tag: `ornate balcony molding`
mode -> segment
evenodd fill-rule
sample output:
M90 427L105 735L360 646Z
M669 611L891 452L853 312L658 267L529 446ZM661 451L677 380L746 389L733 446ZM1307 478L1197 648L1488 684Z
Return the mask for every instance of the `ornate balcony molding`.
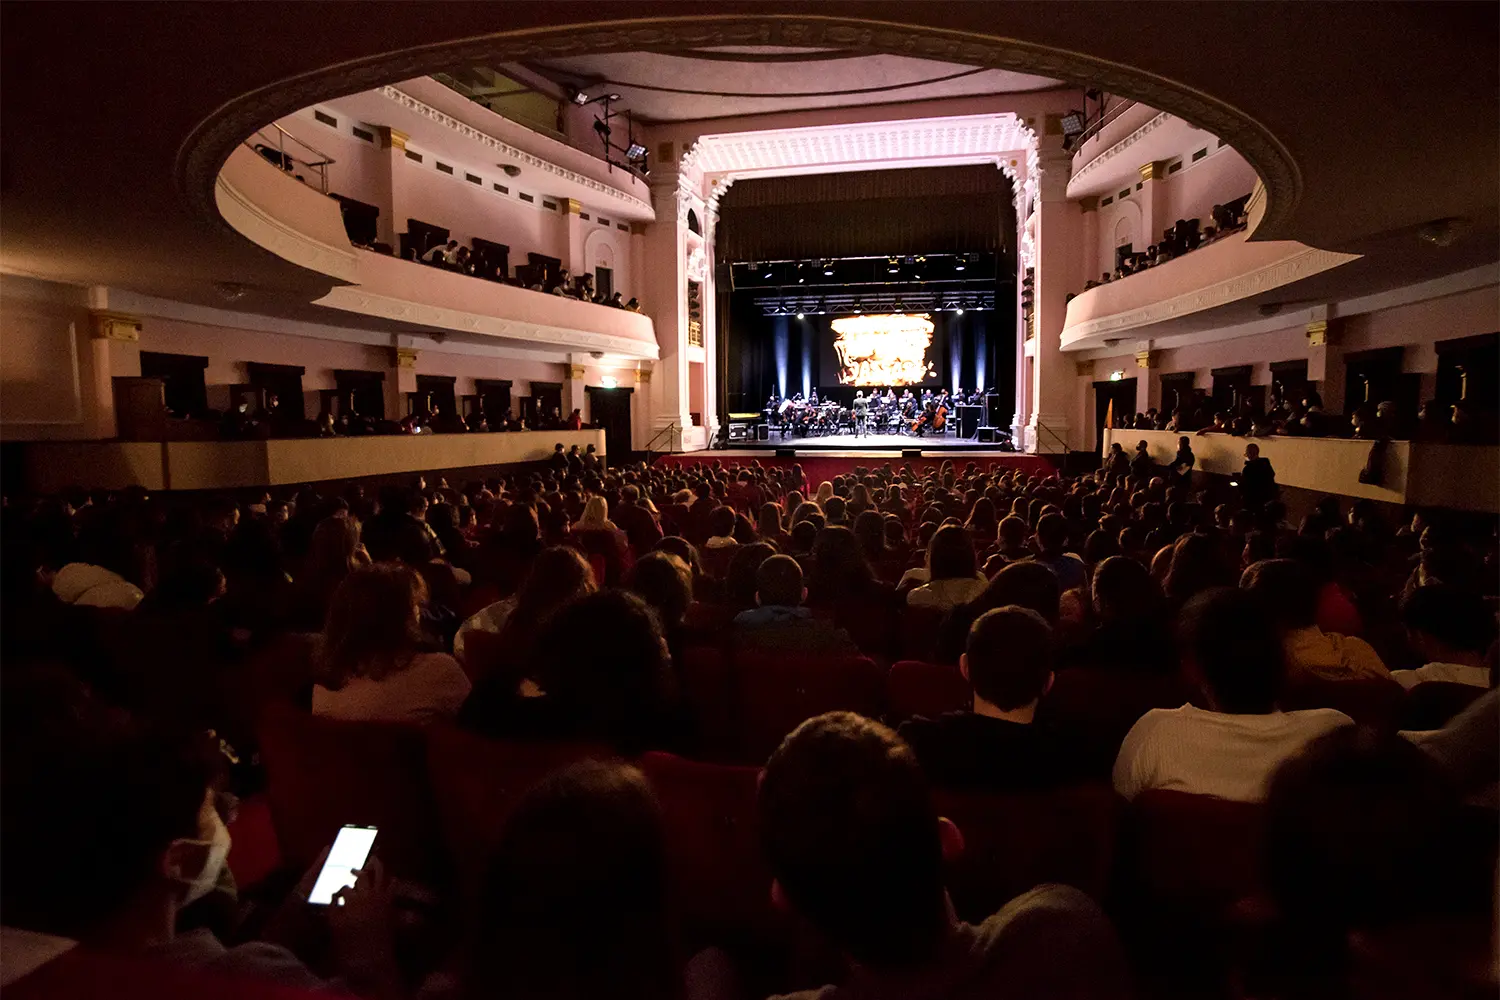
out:
M1091 173L1175 117L1167 112L1161 112L1146 122L1128 135L1100 153L1073 171L1072 182L1076 184L1082 181Z
M358 281L358 261L352 246L338 247L325 243L295 229L274 217L253 202L221 175L217 181L215 191L216 204L223 220L242 235L273 254L305 268L349 282Z
M527 166L575 184L584 186L606 198L626 204L650 217L652 210L648 202L597 180L560 166L496 138L390 85L376 88L377 93L400 106L487 148L492 151Z

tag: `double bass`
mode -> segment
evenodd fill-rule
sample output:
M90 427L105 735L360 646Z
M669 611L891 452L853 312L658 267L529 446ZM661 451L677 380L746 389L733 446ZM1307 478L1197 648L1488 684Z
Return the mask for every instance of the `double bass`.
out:
M935 410L931 424L931 429L937 432L941 432L945 427L948 408L946 404L939 403Z

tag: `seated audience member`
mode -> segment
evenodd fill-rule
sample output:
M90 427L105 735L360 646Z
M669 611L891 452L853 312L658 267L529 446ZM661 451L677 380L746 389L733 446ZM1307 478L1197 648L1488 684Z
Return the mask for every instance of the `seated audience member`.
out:
M1265 804L1265 882L1275 918L1241 977L1249 997L1475 997L1494 992L1493 979L1480 986L1494 960L1493 832L1482 838L1470 834L1451 782L1428 760L1399 737L1350 726L1315 739L1276 772ZM1494 761L1493 730L1487 756Z
M693 579L691 569L678 557L666 552L650 552L636 562L631 571L628 584L630 590L642 599L657 615L675 660L680 646L682 628L693 599Z
M1409 643L1425 662L1417 669L1393 671L1391 677L1407 689L1429 681L1456 683L1485 688L1491 687L1491 672L1485 655L1494 639L1494 618L1480 597L1457 587L1440 583L1417 588L1401 602L1401 615Z
M663 531L647 499L643 501L641 490L636 485L627 485L621 491L621 501L613 511L614 520L626 535L632 552L638 556L646 555L663 537Z
M319 521L312 534L308 556L296 581L296 619L306 627L319 628L324 620L334 591L350 573L369 565L371 560L361 541L361 525L358 519L347 513L341 516L331 516Z
M961 525L951 524L940 527L929 542L926 559L927 581L907 593L906 603L911 606L932 607L946 610L968 602L983 590L989 581L977 570L973 543L968 532Z
M546 618L569 601L593 592L597 585L590 565L578 550L563 546L554 546L541 551L533 561L529 572L515 595L489 605L474 614L463 623L454 640L454 654L467 663L467 635L475 631L502 634L510 662L519 663L529 655L531 641ZM472 663L468 668L476 676L495 664Z
M495 738L599 742L631 755L651 749L677 749L684 742L676 686L666 644L657 615L637 596L622 590L608 590L584 596L559 609L542 625L523 676L532 683L517 686L499 675L491 675L466 703L460 720L468 727Z
M71 726L71 740L41 768L7 759L6 809L3 841L6 924L76 939L88 947L152 959L215 976L310 990L331 988L288 949L254 940L227 948L209 928L178 932L178 913L220 886L231 846L229 832L216 809L213 787L219 769L207 741L180 741L115 721ZM399 996L399 981L391 954L389 891L376 861L365 870L357 887L344 891L341 906L326 908L345 985L369 996Z
M723 602L736 613L756 607L756 575L760 565L777 552L773 546L765 542L757 542L737 547L730 561L724 581Z
M613 533L621 532L619 528L609 517L608 503L603 496L591 496L585 505L582 515L573 525L573 532L601 531Z
M470 681L456 661L446 653L427 651L420 618L427 591L419 573L399 564L379 563L351 573L335 591L314 662L320 682L313 688L313 714L347 720L425 723L455 715L470 692Z
M1016 898L977 927L956 920L943 881L943 862L962 850L962 834L935 811L924 772L910 748L888 728L849 712L834 712L806 721L788 736L766 765L758 794L761 841L775 877L772 898L810 922L848 960L850 972L842 984L791 995L802 1000L837 1000L856 997L961 998L997 996L1090 998L1125 997L1130 993L1122 951L1107 919L1091 899L1072 887L1046 884Z
M144 597L141 589L121 575L105 567L84 562L69 562L53 571L45 570L39 575L59 601L68 605L132 610Z
M465 979L463 996L553 998L621 997L664 1000L684 996L683 970L670 897L664 823L660 806L641 772L626 764L586 760L549 775L527 793L508 817L486 880Z
M1373 647L1358 637L1323 632L1316 624L1318 584L1309 568L1298 560L1272 559L1255 563L1243 573L1241 584L1261 605L1280 635L1285 655L1288 680L1293 683L1310 679L1329 680L1375 679L1388 678L1391 674Z
M734 510L727 506L719 506L712 511L708 518L708 526L709 536L704 545L705 549L731 548L740 544L734 537L736 518Z
M1027 561L1004 566L978 595L965 604L954 607L941 625L935 651L937 661L946 664L957 663L965 648L971 626L979 616L992 609L1014 605L1035 611L1055 629L1060 617L1060 593L1056 576L1044 566L1038 563Z
M1147 712L1127 733L1114 765L1114 787L1128 800L1149 789L1165 789L1249 802L1263 801L1270 776L1281 763L1319 735L1353 721L1332 708L1279 712L1275 703L1284 675L1283 651L1273 624L1250 593L1229 588L1216 588L1193 597L1181 611L1178 624L1178 649L1186 673L1200 684L1207 710L1190 705Z
M1071 777L1067 749L1046 726L1035 723L1038 705L1051 687L1056 650L1051 626L1036 611L1012 605L987 611L974 622L958 666L972 690L972 710L946 713L935 719L915 718L900 726L900 735L912 748L931 782L942 787L971 787L1001 790L1047 787Z
M803 605L807 592L803 584L802 569L795 559L785 555L772 555L761 563L756 571L756 607L740 612L733 620L733 642L738 647L805 652L857 654L857 647L847 633L830 621L814 617L811 609Z
M1065 652L1065 662L1071 666L1104 667L1142 674L1165 676L1176 673L1177 660L1167 616L1166 602L1159 586L1141 563L1122 556L1112 556L1100 562L1091 581L1091 610L1095 628L1076 647Z
M818 533L811 550L811 565L808 577L808 603L818 607L864 602L883 601L889 598L890 588L880 582L857 536L847 527L831 525Z
M1060 588L1063 592L1084 586L1087 581L1087 571L1082 559L1075 553L1066 551L1068 536L1068 525L1063 515L1054 512L1042 515L1036 526L1035 539L1037 554L1033 557L1035 561L1048 567L1058 578Z
M761 540L775 546L778 551L785 551L790 543L790 535L782 526L782 508L774 502L766 502L760 506L757 524L757 532Z
M1195 595L1209 589L1221 586L1232 586L1236 579L1226 563L1221 548L1210 536L1200 533L1182 535L1174 543L1159 550L1153 558L1152 569L1155 577L1155 559L1165 556L1166 564L1162 580L1162 589L1172 607L1179 608Z

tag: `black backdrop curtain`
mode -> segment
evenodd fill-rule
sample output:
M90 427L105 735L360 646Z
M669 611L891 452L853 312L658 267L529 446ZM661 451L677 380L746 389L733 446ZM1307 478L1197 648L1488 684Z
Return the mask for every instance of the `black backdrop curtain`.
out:
M1015 224L1009 180L993 165L807 175L738 181L720 201L716 256L722 262L968 252L1011 252Z

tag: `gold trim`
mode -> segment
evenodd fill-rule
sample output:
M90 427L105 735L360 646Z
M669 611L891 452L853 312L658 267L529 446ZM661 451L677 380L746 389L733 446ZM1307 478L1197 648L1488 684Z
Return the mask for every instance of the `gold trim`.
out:
M563 199L566 214L578 215L582 213L584 206L578 200L570 198Z
M1137 368L1142 369L1148 369L1156 367L1158 359L1156 353L1149 350L1144 350L1136 352L1136 360Z
M381 148L395 148L401 150L405 150L409 134L389 126L375 126Z
M650 383L652 374L651 370L639 369L635 373L635 380L636 384L646 384Z
M141 320L128 315L94 310L91 314L93 321L93 335L95 339L110 340L120 342L139 342L142 325Z
M568 369L568 378L575 380L581 380L585 378L585 368L581 365L570 365Z
M1306 324L1306 334L1308 345L1312 347L1319 347L1326 346L1328 342L1328 333L1329 325L1327 321L1316 321Z
M1138 167L1139 176L1142 182L1164 179L1166 175L1167 161L1159 160L1147 163Z
M393 362L397 368L406 369L415 369L418 355L418 350L414 348L398 347L393 349Z

